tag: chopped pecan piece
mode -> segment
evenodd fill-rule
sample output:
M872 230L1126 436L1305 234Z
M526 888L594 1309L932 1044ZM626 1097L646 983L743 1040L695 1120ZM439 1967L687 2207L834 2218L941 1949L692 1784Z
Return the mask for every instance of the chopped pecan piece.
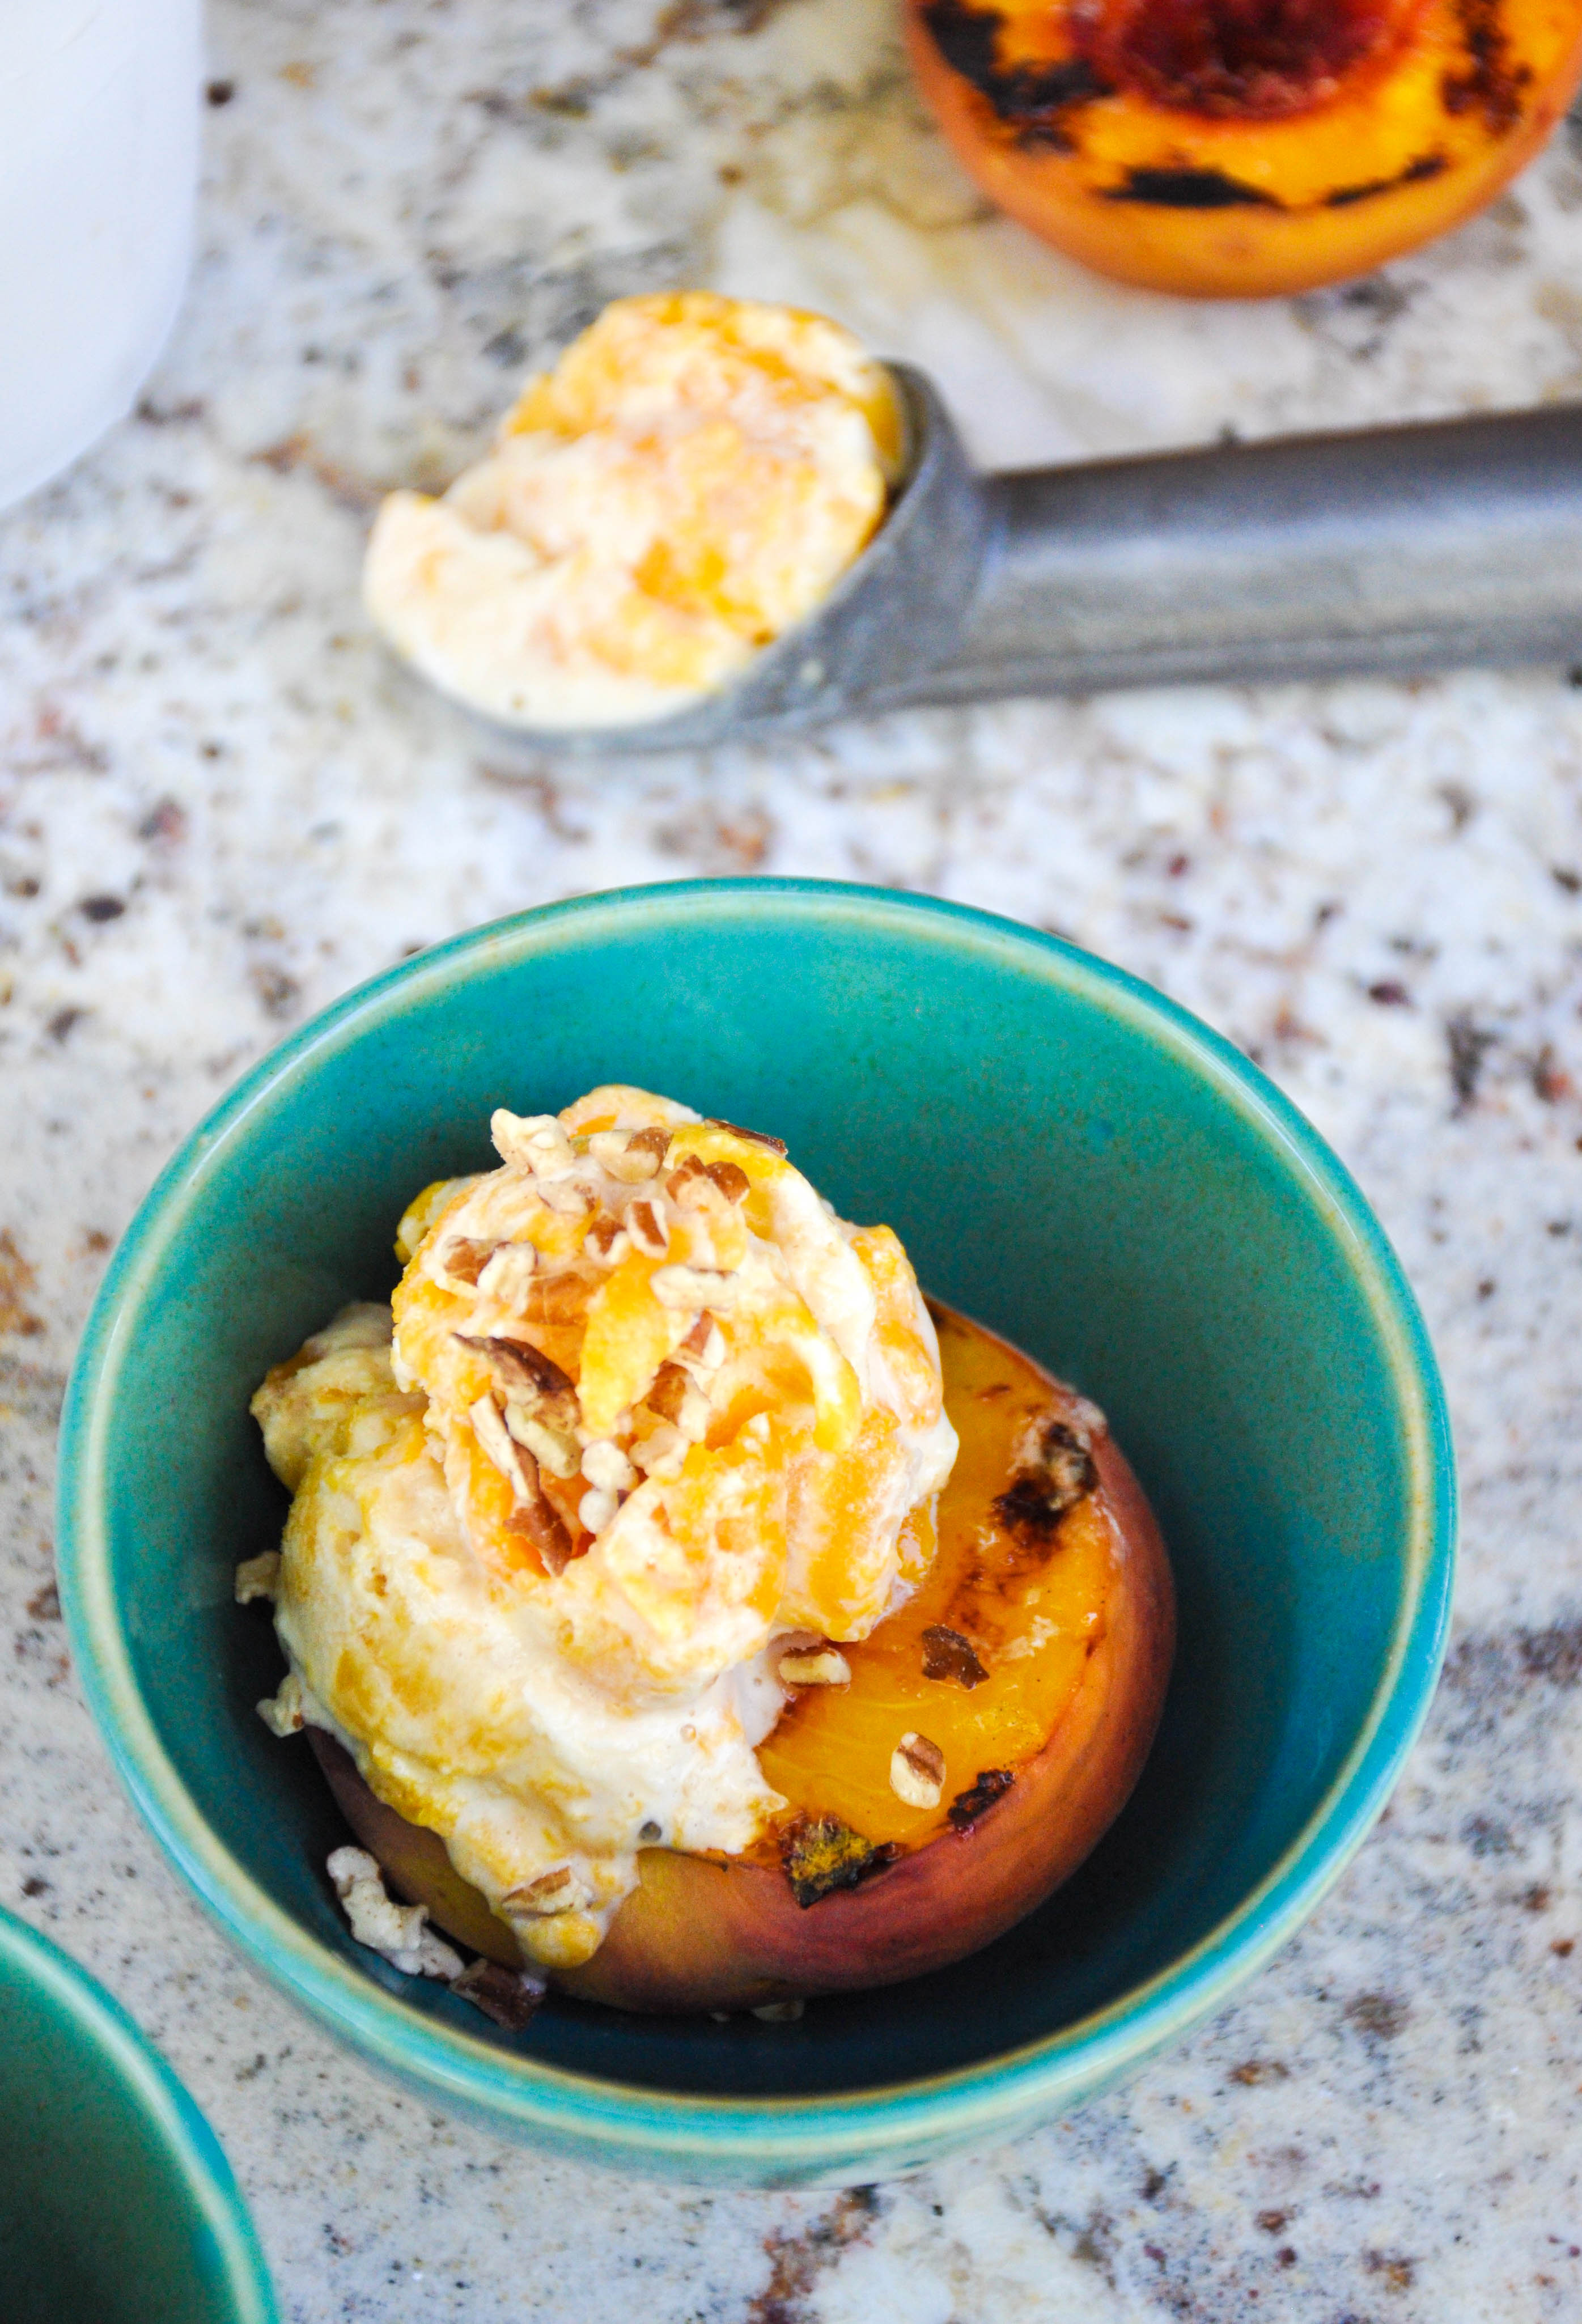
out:
M692 1385L688 1373L681 1367L670 1361L662 1366L642 1399L660 1418L674 1422L678 1420L684 1400Z
M777 1663L777 1674L782 1683L788 1686L829 1685L843 1686L851 1683L851 1673L850 1664L835 1647L827 1644L820 1644L812 1651L796 1651L782 1653Z
M892 1755L889 1772L892 1790L907 1804L929 1810L940 1804L947 1766L943 1753L932 1739L912 1730L903 1734Z
M575 1428L580 1417L576 1391L569 1377L549 1358L530 1343L500 1336L480 1337L456 1333L457 1342L483 1356L493 1382L507 1401L534 1414L550 1426L568 1430Z
M668 1232L660 1204L650 1197L641 1197L630 1203L624 1216L625 1228L633 1249L643 1256L663 1259L668 1248Z
M647 1437L634 1443L631 1449L631 1457L636 1466L646 1475L667 1481L679 1474L688 1449L688 1439L675 1424L662 1421Z
M709 1118L707 1126L718 1128L739 1138L771 1149L783 1157L787 1150L785 1141L768 1134L759 1132L721 1118Z
M582 1450L581 1471L595 1488L619 1494L630 1490L637 1483L637 1472L628 1456L612 1439L597 1439Z
M511 1312L522 1310L530 1303L538 1255L531 1243L511 1241L498 1245L478 1278L477 1288L483 1298Z
M686 1155L666 1180L666 1194L682 1208L698 1207L713 1200L718 1193L707 1167L695 1155Z
M614 1267L630 1248L630 1238L618 1221L607 1215L600 1215L589 1227L584 1240L584 1250L602 1266Z
M552 1579L559 1576L572 1559L572 1543L566 1525L540 1489L534 1500L518 1502L505 1523L504 1532L527 1542L537 1554L545 1571ZM524 1463L535 1458L530 1452L523 1452Z
M515 1442L535 1456L541 1469L565 1481L575 1477L581 1466L581 1447L575 1428L560 1429L548 1425L535 1414L515 1404L508 1404L505 1410L506 1425Z
M734 1271L716 1271L672 1263L656 1270L649 1286L657 1301L673 1310L730 1310L738 1304L743 1288L741 1277Z
M513 1489L513 1508L505 1524L505 1533L526 1540L537 1553L547 1574L557 1576L570 1560L571 1544L565 1524L543 1491L536 1454L515 1442L492 1397L478 1397L468 1413L480 1445Z
M522 2030L530 2021L543 2002L547 1987L545 1982L479 1956L451 1981L450 1989L504 2029L514 2032Z
M1008 1531L1026 1548L1048 1548L1065 1513L1097 1489L1098 1474L1090 1452L1076 1431L1062 1420L1053 1419L1045 1425L1034 1461L1014 1478L1010 1486L994 1502L996 1512Z
M557 1117L547 1114L520 1118L503 1108L495 1110L491 1120L491 1137L503 1161L529 1169L540 1181L549 1182L568 1176L575 1166L576 1157L571 1141Z
M589 1140L589 1150L595 1160L619 1183L636 1184L655 1176L663 1164L671 1134L662 1128L650 1128L630 1134L616 1130L597 1133Z
M480 1276L499 1246L495 1241L454 1236L441 1247L438 1257L442 1270L455 1281L471 1286L476 1286Z
M1013 1784L1015 1778L1011 1770L991 1769L980 1772L975 1784L957 1795L947 1812L950 1822L963 1836L970 1832L980 1819Z
M739 1204L746 1198L750 1190L750 1181L739 1165L729 1161L716 1161L707 1166L707 1174L726 1201L732 1204Z
M944 1625L933 1625L923 1630L924 1675L930 1680L952 1681L969 1691L989 1676L970 1640Z
M781 1840L782 1864L798 1905L806 1908L835 1890L854 1886L891 1861L899 1851L892 1844L878 1848L834 1817L801 1817L784 1830Z
M519 1499L530 1498L538 1488L537 1470L530 1452L525 1452L512 1440L501 1413L492 1396L479 1397L470 1407L468 1416L481 1448L509 1483Z
M701 1372L713 1372L722 1363L726 1351L723 1335L714 1319L706 1313L700 1315L673 1354L676 1361Z
M567 1270L552 1275L534 1277L522 1306L523 1320L528 1323L565 1323L581 1322L598 1280L590 1273Z
M538 1187L539 1198L548 1209L557 1213L575 1218L585 1216L591 1206L591 1198L584 1189L570 1179L559 1179L553 1181L541 1181Z
M702 1442L707 1434L711 1416L709 1399L685 1370L671 1361L663 1365L642 1400L662 1420L674 1424L690 1442Z
M501 1901L502 1913L537 1917L584 1910L591 1901L591 1892L582 1877L571 1866L561 1866L508 1893Z

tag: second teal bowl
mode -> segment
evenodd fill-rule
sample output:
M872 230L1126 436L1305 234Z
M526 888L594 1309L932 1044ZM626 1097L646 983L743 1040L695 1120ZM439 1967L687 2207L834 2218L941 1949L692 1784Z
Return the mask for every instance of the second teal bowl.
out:
M1454 1480L1439 1386L1412 1299L1359 1193L1308 1125L1236 1050L1141 984L1062 944L967 909L821 882L736 881L644 889L552 907L461 937L349 996L269 1057L189 1139L152 1191L119 1251L91 1321L68 1402L60 1523L62 1587L84 1684L119 1769L175 1863L253 1958L350 2042L435 2099L585 2159L716 2183L848 2182L900 2172L958 2147L992 2144L1096 2093L1216 2009L1288 1937L1343 1868L1384 1801L1430 1697L1442 1648L1452 1561ZM343 1831L302 1744L273 1741L253 1711L281 1673L268 1625L230 1605L234 1563L277 1539L283 1509L246 1410L261 1373L347 1299L388 1292L393 1227L411 1193L431 1178L487 1165L490 1109L549 1110L602 1080L631 1080L774 1131L845 1216L894 1225L928 1288L1021 1344L1103 1406L1161 1517L1180 1590L1180 1651L1162 1732L1136 1798L1081 1875L991 1950L925 1981L814 2004L799 2025L645 2020L553 2001L522 2035L498 2036L443 1988L402 1978L351 1943L322 1869Z
M276 2310L253 2230L225 2156L193 2102L119 2006L56 1947L11 1915L0 1912L0 2314L7 2324L276 2324Z

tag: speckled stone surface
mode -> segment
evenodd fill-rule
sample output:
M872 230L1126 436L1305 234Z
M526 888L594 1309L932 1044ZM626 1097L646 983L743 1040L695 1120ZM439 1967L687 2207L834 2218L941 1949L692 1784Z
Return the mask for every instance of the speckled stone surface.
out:
M819 303L937 375L983 459L1008 463L1582 393L1582 149L1564 141L1488 216L1448 244L1353 288L1263 308L1186 308L1090 281L984 210L918 115L883 0L216 0L200 249L186 316L136 419L0 528L0 1441L5 1512L0 1562L0 1899L62 1941L128 2004L185 2077L225 2143L253 2207L291 2324L429 2318L779 2324L1021 2324L1026 2319L1459 2324L1582 2316L1582 696L1559 674L1134 697L906 717L780 747L602 768L510 751L421 692L374 648L354 591L367 512L388 484L442 478L481 442L523 364L627 289L694 281ZM427 2112L349 2061L242 1966L161 1863L113 1782L75 1689L51 1584L51 1442L66 1368L104 1258L170 1147L238 1072L301 1016L410 949L516 907L615 882L750 869L847 876L933 890L1055 927L1159 983L1256 1055L1337 1144L1377 1205L1420 1291L1446 1368L1464 1468L1465 1548L1453 1655L1430 1728L1386 1820L1310 1928L1226 2016L1118 2097L1016 2147L906 2184L832 2196L719 2198L587 2181Z

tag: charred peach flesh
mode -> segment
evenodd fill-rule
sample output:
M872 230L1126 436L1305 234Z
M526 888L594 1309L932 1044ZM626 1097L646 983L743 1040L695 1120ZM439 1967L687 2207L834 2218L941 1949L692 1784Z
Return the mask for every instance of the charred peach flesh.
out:
M1480 210L1536 152L1565 112L1582 73L1582 6L1577 0L909 0L909 41L920 83L957 155L996 202L1044 238L1099 272L1158 290L1226 298L1291 293L1359 273L1454 227Z

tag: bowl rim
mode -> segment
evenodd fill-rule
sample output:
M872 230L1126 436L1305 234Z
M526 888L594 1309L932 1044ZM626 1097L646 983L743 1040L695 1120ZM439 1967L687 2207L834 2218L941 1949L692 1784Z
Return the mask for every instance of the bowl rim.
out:
M57 2006L80 2043L89 2049L131 2099L203 2218L217 2252L229 2324L277 2324L278 2311L256 2231L223 2148L189 2093L123 2006L51 1939L9 1911L0 1907L0 1958Z
M1340 1876L1384 1806L1430 1703L1447 1639L1456 1537L1456 1474L1446 1401L1426 1328L1399 1262L1352 1176L1293 1104L1230 1042L1140 979L1059 937L970 906L869 886L812 879L752 877L652 883L574 897L468 929L354 987L265 1055L192 1130L158 1176L121 1240L90 1313L69 1387L61 1427L58 1561L63 1607L85 1695L117 1772L167 1854L240 1948L301 2004L385 2070L527 2137L602 2153L612 2163L676 2174L734 2159L737 2176L804 2176L829 2157L860 2152L878 2168L910 2169L917 2153L996 2144L1114 2082L1212 2014L1283 1946ZM477 2038L409 2008L305 1931L230 1857L188 1792L140 1697L109 1574L104 1480L118 1375L134 1316L218 1157L269 1095L429 993L536 955L574 949L639 923L740 918L749 908L762 924L836 918L980 955L1073 994L1173 1054L1257 1133L1321 1215L1366 1298L1388 1365L1410 1482L1410 1531L1389 1654L1364 1720L1328 1792L1265 1879L1193 1947L1113 2001L1054 2033L941 2075L819 2096L723 2098L674 2092L583 2074Z

